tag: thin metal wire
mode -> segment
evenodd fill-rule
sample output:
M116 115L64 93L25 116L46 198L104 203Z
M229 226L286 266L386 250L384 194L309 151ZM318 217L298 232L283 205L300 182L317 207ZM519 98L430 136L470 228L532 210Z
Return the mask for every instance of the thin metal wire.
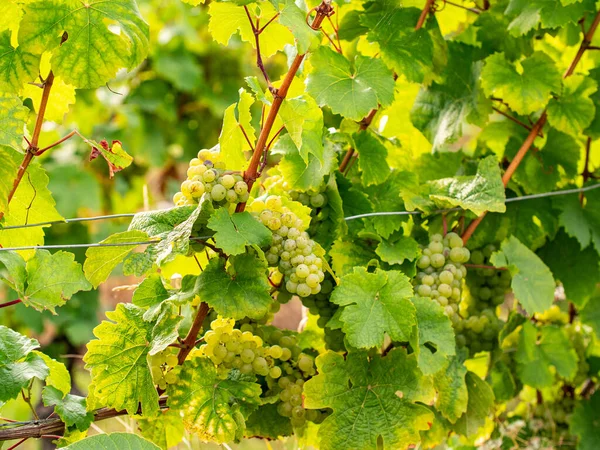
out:
M81 248L109 247L131 246L151 244L155 244L161 241L157 240L151 240L149 241L130 242L116 243L93 243L75 244L53 245L28 246L14 247L4 247L0 248L0 251L17 251L26 250L49 249Z
M49 226L58 224L105 220L109 220L121 218L133 218L137 213L124 213L122 214L106 215L66 219L58 221L52 221L29 224L0 227L0 231L45 226ZM586 187L528 195L506 199L504 203L509 203L534 199L572 194L586 192L600 188L600 183ZM420 211L392 211L388 212L375 212L345 217L344 220L348 221L363 218L379 216L416 215L426 214ZM460 211L463 209L461 208L435 210L427 214L436 214ZM168 210L160 210L148 211L143 213L154 213ZM92 244L81 244L81 246L89 246ZM110 244L116 247L117 244ZM125 243L120 245L129 245ZM34 247L38 249L43 247Z

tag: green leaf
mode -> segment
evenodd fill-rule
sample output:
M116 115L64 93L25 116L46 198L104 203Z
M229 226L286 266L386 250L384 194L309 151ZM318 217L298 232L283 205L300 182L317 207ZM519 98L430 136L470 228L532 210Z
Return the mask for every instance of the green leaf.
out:
M412 238L408 236L401 236L398 240L390 241L385 240L379 243L375 251L382 260L390 264L401 264L406 260L412 261L418 256L419 252L418 243Z
M319 31L314 30L307 24L306 19L307 13L298 7L292 0L288 0L285 6L280 12L279 19L279 23L289 29L294 35L296 42L297 50L299 54L304 54L318 46L321 38Z
M164 287L161 277L157 274L153 274L142 281L133 293L132 303L140 307L145 308L151 307L161 303L169 297L168 291Z
M113 322L104 321L93 330L97 339L89 342L84 360L92 375L92 382L90 386L91 395L88 399L88 408L106 406L120 410L126 410L131 415L136 414L140 403L143 415L149 415L158 411L158 394L154 385L147 359L151 347L153 324L143 320L144 310L134 305L120 303L114 311L105 314Z
M593 190L585 194L586 202L584 206L582 206L577 196L563 196L556 199L554 204L561 210L559 217L559 221L569 235L576 238L579 242L582 249L586 248L592 243L597 251L600 255L600 190Z
M310 159L310 155L314 155L322 165L324 161L323 130L323 113L313 98L305 94L304 95L289 99L285 99L280 108L278 117L282 120L283 124L304 162L309 163Z
M593 329L597 336L600 340L600 293L596 292L588 301L584 307L580 311L580 318L583 323L589 325Z
M355 60L354 69L344 56L326 47L321 47L311 55L310 60L314 70L309 74L306 82L308 91L315 99L320 106L327 106L331 108L332 112L357 121L366 116L373 109L377 109L379 102L384 106L389 105L394 99L394 80L391 72L381 60L358 55Z
M342 238L335 241L330 249L329 254L332 260L332 268L338 277L342 277L346 275L351 274L356 266L365 266L373 265L377 266L377 255L370 245L361 240L356 239L352 240Z
M163 450L167 450L176 447L183 439L185 431L184 426L179 411L170 410L160 411L157 417L150 417L138 418L137 421L142 436L159 446Z
M511 286L517 299L529 314L546 311L554 301L555 282L549 269L536 254L526 247L515 237L511 236L502 243L501 250L493 254L490 260L495 267L507 267L512 275Z
M90 160L94 160L101 155L108 165L110 178L114 178L114 174L130 166L133 161L133 157L131 156L124 150L120 141L113 140L110 146L106 140L103 140L99 143L89 140L85 142L92 146L92 151L90 155Z
M3 113L0 122L0 145L5 145L20 150L22 145L25 126L29 115L29 110L24 106L18 97L8 94L0 94L0 109Z
M91 247L86 252L86 259L84 265L84 271L87 278L92 284L96 288L105 281L117 265L122 262L129 253L139 245L138 242L144 242L148 240L148 235L144 232L134 230L114 234L100 242L102 244L124 244L115 246L101 247Z
M243 151L250 151L251 149L241 128L243 128L252 146L254 145L256 140L251 120L250 108L254 102L254 97L242 88L239 91L240 99L238 103L234 103L225 110L222 129L219 138L219 145L221 157L227 162L227 166L229 170L244 170L247 165L247 161ZM238 114L238 119L235 114L237 108Z
M500 403L506 402L514 398L518 391L517 390L516 382L511 369L504 361L500 360L495 363L490 374L490 382L497 402Z
M452 356L456 354L454 333L451 322L448 316L444 314L443 307L436 302L428 298L414 297L412 302L416 310L416 326L411 341L411 345L415 350L419 367L424 375L430 375L435 373L442 369L446 364L449 356Z
M563 82L563 90L559 97L551 99L548 105L548 122L555 128L565 133L578 137L583 129L585 129L591 124L596 112L594 103L590 96L595 93L598 89L597 83L593 79L578 75L567 78Z
M231 215L226 208L219 208L213 214L207 225L211 230L215 231L214 237L216 245L229 255L237 255L245 252L247 246L251 246L256 245L261 248L269 245L272 240L272 232L248 212L236 213Z
M22 257L13 252L0 255L0 260L7 266L12 286L20 297L23 304L30 306L40 311L46 309L54 313L56 307L61 306L76 293L83 290L90 290L91 286L85 278L79 263L75 262L73 254L61 251L52 254L46 250L37 250L32 258L26 262Z
M269 294L270 289L266 277L266 263L251 254L243 254L229 258L229 265L226 269L224 260L217 258L212 259L198 278L195 289L204 302L208 303L220 315L238 320L247 317L257 319L263 317L267 312L273 300Z
M246 427L245 436L249 438L254 437L259 437L262 439L271 439L275 440L283 437L292 435L294 431L289 418L281 416L277 410L277 404L267 404L260 407L249 416L246 422Z
M344 307L341 317L343 324L343 330L350 345L357 348L367 348L381 346L384 341L384 334L387 333L394 341L407 341L410 336L412 327L416 324L415 307L410 300L413 294L410 281L403 273L396 271L385 271L377 269L374 273L368 273L365 268L355 267L353 272L343 277L331 296L330 301Z
M373 206L373 211L382 212L404 211L404 203L398 194L403 184L403 173L394 170L390 175L386 182L379 185L373 185L368 187L364 187L362 191L367 194L369 200ZM402 227L403 222L408 221L407 216L377 216L365 220L372 224L375 230L382 238L387 239Z
M68 394L71 390L71 378L69 372L64 364L53 359L47 355L37 350L32 352L41 358L49 369L49 373L45 380L46 386L50 386L58 390L63 394Z
M212 2L209 6L210 21L208 29L214 40L227 47L231 37L239 31L242 40L251 43L252 47L256 49L255 37L249 20L244 8L231 2ZM294 35L284 26L276 21L265 28L260 35L260 46L262 58L268 58L284 48L286 44L294 44ZM260 19L260 24L264 25L278 13L270 1L258 1L248 10L254 24Z
M591 247L581 250L576 239L568 236L562 229L553 241L549 242L539 253L540 256L548 266L556 279L562 283L565 291L566 297L578 307L582 307L594 292L600 276L600 260L597 252Z
M0 146L0 160L3 162L0 165L0 211L5 213L8 208L7 198L13 186L13 180L15 179L20 163L17 158L22 156L13 150L6 147Z
M256 76L250 76L244 78L244 79L253 92L256 99L265 104L266 105L271 105L272 103L270 99L266 95L262 88L258 79Z
M54 410L65 424L69 427L75 426L78 430L83 431L87 430L94 419L94 413L86 411L86 398L80 396L69 394L65 394L59 390L51 386L45 386L42 393L42 398L45 406L54 406Z
M600 419L597 412L600 410L600 391L596 391L594 395L588 400L580 400L575 407L573 414L569 421L570 430L579 440L577 448L580 450L595 450L600 439Z
M474 435L485 423L485 421L492 409L494 400L494 395L492 390L489 385L474 373L469 371L466 375L465 379L468 392L468 398L467 411L459 418L454 427L457 432L468 437Z
M179 374L178 383L169 385L167 392L169 407L182 412L184 425L187 430L196 434L201 440L222 443L242 439L245 427L245 420L252 411L261 403L260 396L262 392L260 385L252 382L244 381L234 375L227 379L223 380L218 377L214 364L208 358L197 357L185 362Z
M109 434L101 434L89 437L77 442L64 447L63 450L114 450L118 449L137 450L159 450L159 447L137 435L126 433L111 433Z
M413 403L419 401L427 402L431 394L431 386L427 378L423 378L413 355L407 356L403 349L393 349L384 358L376 354L368 360L366 352L350 353L345 362L343 356L330 351L319 356L316 361L318 374L304 384L305 408L333 408L333 413L326 418L319 429L320 449L327 450L344 448L367 449L382 448L377 442L381 439L383 449L394 449L405 448L420 441L419 431L428 429L434 415L426 407Z
M51 193L47 188L49 179L44 169L36 161L29 165L26 173L16 191L3 222L4 226L16 226L31 223L37 223L64 220L55 207L55 202ZM5 230L0 229L0 245L6 248L13 247L39 245L44 244L44 227L32 227L23 229ZM20 166L23 156L13 151L9 157L14 160L7 163L10 168L16 162ZM27 259L35 253L34 249L18 252Z
M486 99L480 86L481 70L482 63L476 59L476 48L458 43L450 42L448 46L449 52L448 67L444 70L445 78L442 83L433 82L429 87L421 89L414 102L410 115L411 120L417 129L423 132L432 145L434 151L444 149L450 144L458 140L463 134L463 130L468 124L483 125L487 122L489 115L492 111L490 102Z
M366 130L365 131L354 133L352 137L355 145L355 149L361 157L358 160L359 168L362 174L361 178L363 185L381 184L387 179L390 174L390 168L386 160L387 156L387 150L380 140Z
M461 176L427 182L430 189L429 197L434 200L439 207L444 208L457 206L480 215L486 211L499 212L505 212L505 191L499 167L494 156L489 156L479 161L476 176Z
M0 402L4 402L17 397L20 393L22 388L26 387L32 378L45 379L49 372L48 368L42 359L31 351L39 347L38 341L26 337L7 327L0 325Z
M538 330L531 322L524 322L519 336L518 347L514 357L517 362L517 372L521 381L525 384L538 389L552 386L554 379L554 371L549 368L553 366L557 374L569 380L573 378L577 371L578 356L564 330L554 326L547 325Z
M551 0L511 0L506 10L505 14L513 19L508 28L516 35L522 35L535 28L541 23L542 27L547 28L555 28L562 27L571 22L576 23L589 9L593 10L594 4L593 0L586 0L578 2L572 2L568 5L563 2Z
M424 27L416 31L413 25L417 23L420 13L417 8L395 8L385 11L381 14L370 14L360 17L361 24L367 27L369 33L367 37L369 41L378 43L383 60L399 75L404 75L409 82L422 82L433 68L434 48L433 42L428 30Z
M465 377L467 370L458 357L451 357L443 370L433 376L434 387L438 393L435 405L438 411L448 420L453 424L467 411L468 405L468 389L466 383Z
M11 45L11 31L7 30L0 33L0 92L5 92L11 94L18 94L25 83L34 81L38 71L40 56L29 52L18 46L16 48Z
M548 103L551 92L559 93L561 89L561 75L551 57L544 53L538 51L520 62L522 72L518 71L515 64L508 62L502 53L495 54L487 58L481 74L481 80L483 88L488 96L500 97L509 104L512 110L522 115L528 115L545 107Z
M328 140L325 140L323 148L323 161L313 154L308 154L308 162L304 161L290 135L286 134L277 140L273 149L273 153L283 153L284 155L278 167L285 180L296 189L304 191L319 188L322 183L324 177L331 172L334 165L337 161L336 154L337 147Z
M102 86L115 76L120 68L132 69L142 62L148 50L148 26L143 20L134 0L90 0L84 6L77 0L42 0L26 4L25 10L26 20L22 21L19 31L19 43L25 50L39 54L45 51L52 51L51 65L54 73L68 83L78 88L94 88ZM63 32L68 33L68 39L60 45ZM114 24L120 29L118 34L111 29Z
M176 207L172 209L137 213L133 218L129 226L129 231L135 230L145 232L148 236L153 237L172 231L178 225L186 220L196 210L196 206L186 206L182 207Z

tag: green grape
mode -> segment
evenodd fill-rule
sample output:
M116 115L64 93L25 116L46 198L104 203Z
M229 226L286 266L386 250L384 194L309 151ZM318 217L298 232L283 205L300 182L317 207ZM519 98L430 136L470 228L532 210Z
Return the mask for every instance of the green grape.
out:
M279 378L282 374L282 371L280 367L276 366L273 366L269 371L269 376L274 379L275 379Z
M168 372L167 372L164 377L166 383L169 384L173 384L177 382L177 376L173 370L172 370Z
M291 417L292 413L293 407L290 403L284 402L285 403L280 403L277 407L278 412L281 416L286 417Z

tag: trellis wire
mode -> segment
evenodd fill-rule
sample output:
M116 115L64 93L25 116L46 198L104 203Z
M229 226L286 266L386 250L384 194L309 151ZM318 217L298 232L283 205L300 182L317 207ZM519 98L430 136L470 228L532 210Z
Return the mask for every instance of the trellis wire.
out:
M4 248L0 247L0 251L13 251L43 249L58 249L81 248L108 247L113 247L135 245L148 245L160 242L159 240L152 240L148 241L115 243L98 243L76 244L9 247ZM119 214L66 219L59 221L53 221L22 225L11 226L0 228L0 231L6 230L45 226L58 224L105 220L109 220L121 218L133 218L137 213L125 213ZM600 183L594 185L578 188L528 195L506 199L504 203L509 203L528 200L586 192L600 188ZM418 215L425 214L436 214L460 211L463 208L453 208L437 210L427 213L419 211L402 211L380 212L368 213L345 217L345 221L371 217L384 216ZM152 213L166 211L168 210L153 210L144 213ZM209 236L196 239L206 239L211 237Z

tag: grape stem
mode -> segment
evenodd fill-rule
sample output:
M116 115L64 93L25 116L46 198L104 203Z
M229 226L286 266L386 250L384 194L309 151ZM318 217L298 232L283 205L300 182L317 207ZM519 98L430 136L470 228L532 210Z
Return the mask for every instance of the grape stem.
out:
M306 55L307 54L298 54L294 59L281 85L278 89L272 89L273 95L273 101L267 117L264 122L257 140L251 160L247 169L244 173L244 178L250 190L258 176L258 168L280 108L286 96L290 86L298 70ZM317 13L311 25L312 29L320 29L322 23L325 18L333 13L333 9L330 4L332 0L322 0L321 4L315 9ZM236 208L236 212L244 211L245 207L245 203L239 203Z
M464 266L468 268L483 269L491 269L495 270L504 271L509 270L505 267L497 267L488 265L470 264L463 264Z
M21 299L17 299L12 301L0 304L0 308L2 308L14 305L22 302L22 300Z
M427 18L428 14L434 10L435 0L427 0L427 1L422 11L414 30L418 30L422 28Z
M505 189L517 169L546 123L547 119L547 111L545 110L531 129L528 135L507 169L502 178ZM598 12L595 17L593 22L589 29L585 34L578 51L570 66L564 74L562 78L567 78L573 74L585 51L589 49L593 37L600 23L600 12ZM471 222L462 236L463 241L465 245L471 237L483 219L488 214L485 212Z
M188 333L183 342L182 347L179 351L177 356L178 358L178 364L181 366L191 351L195 346L202 324L208 313L210 308L207 303L203 302L199 306L196 315Z
M586 144L586 150L584 167L582 172L583 184L585 184L591 176L592 174L589 169L589 165L590 155L591 150L592 138L588 137ZM579 198L581 204L583 205L585 197L583 192L581 192Z
M355 160L357 156L355 154L355 149L351 147L346 153L338 170L342 173L347 174ZM372 122L379 108L374 108L376 109L371 110L368 115L363 118L359 123L359 131L364 131L368 129Z

